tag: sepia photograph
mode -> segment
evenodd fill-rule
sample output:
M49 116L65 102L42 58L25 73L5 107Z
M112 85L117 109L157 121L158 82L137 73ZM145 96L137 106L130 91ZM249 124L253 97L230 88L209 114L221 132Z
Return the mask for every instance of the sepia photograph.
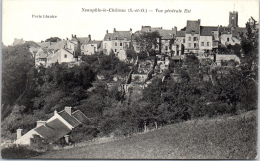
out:
M258 98L259 0L138 0L52 0L2 0L1 87L1 159L157 159L258 159Z

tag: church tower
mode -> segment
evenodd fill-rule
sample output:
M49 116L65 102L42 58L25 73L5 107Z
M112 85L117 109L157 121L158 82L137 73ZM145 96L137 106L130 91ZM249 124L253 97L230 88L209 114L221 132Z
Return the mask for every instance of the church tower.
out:
M229 12L229 25L227 26L232 27L238 27L238 12L236 11L232 11L234 12Z

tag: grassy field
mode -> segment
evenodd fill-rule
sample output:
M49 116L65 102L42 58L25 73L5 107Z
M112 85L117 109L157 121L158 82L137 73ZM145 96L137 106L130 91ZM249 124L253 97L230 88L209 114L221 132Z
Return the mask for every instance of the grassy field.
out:
M55 151L52 151L38 157L38 158L51 159L60 159L64 158L73 159L83 159L81 158L90 159L255 159L257 155L257 111L251 111L240 115L228 117L224 116L210 119L206 118L184 122L163 127L159 129L134 136L120 140L94 145L89 145L82 147L76 147L71 149L67 149Z

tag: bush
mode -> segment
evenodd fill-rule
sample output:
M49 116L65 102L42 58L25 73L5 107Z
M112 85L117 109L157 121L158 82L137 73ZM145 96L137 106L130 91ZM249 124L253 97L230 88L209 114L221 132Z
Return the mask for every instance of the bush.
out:
M38 135L33 135L33 138L31 138L31 146L30 144L31 148L32 148L39 151L46 151L50 148L50 144L49 143L46 139L42 138Z
M43 154L43 152L38 152L34 150L27 148L29 147L24 146L20 146L14 145L14 146L2 149L1 152L1 154L2 158L7 159L25 159L37 156Z

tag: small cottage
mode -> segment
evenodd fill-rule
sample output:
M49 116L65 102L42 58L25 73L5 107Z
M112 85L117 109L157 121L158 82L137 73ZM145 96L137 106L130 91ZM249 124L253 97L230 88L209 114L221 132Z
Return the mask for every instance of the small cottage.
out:
M37 123L36 127L27 132L26 134L22 135L22 129L17 129L17 140L14 142L17 144L26 145L30 145L31 143L31 139L34 135L38 135L43 138L47 140L51 143L55 142L63 137L67 137L67 134L71 132L73 128L74 128L84 123L88 123L91 121L79 110L72 112L72 107L65 107L63 111L57 112L55 109L54 113L53 117L52 117L46 121L37 121Z

